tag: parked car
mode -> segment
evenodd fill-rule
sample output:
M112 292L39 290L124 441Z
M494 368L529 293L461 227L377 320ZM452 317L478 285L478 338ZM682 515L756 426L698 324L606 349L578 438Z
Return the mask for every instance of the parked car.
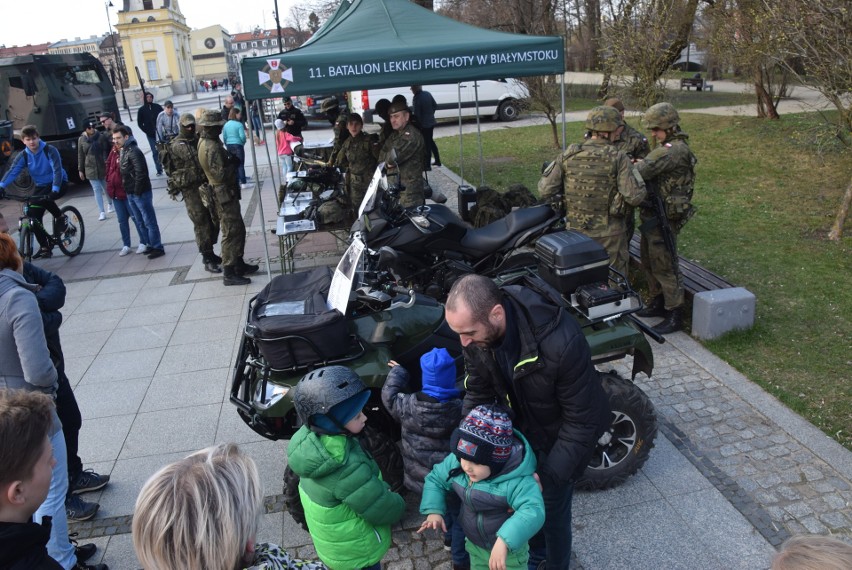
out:
M466 81L458 83L429 85L423 85L424 91L430 92L437 104L436 119L458 119L460 111L463 118L476 117L478 102L479 117L490 117L504 121L511 121L517 119L522 109L522 103L528 96L528 92L524 84L515 79ZM366 123L381 121L374 113L375 103L382 99L392 100L395 95L404 94L410 105L412 100L410 85L401 87L375 89L350 92L350 109L361 114Z

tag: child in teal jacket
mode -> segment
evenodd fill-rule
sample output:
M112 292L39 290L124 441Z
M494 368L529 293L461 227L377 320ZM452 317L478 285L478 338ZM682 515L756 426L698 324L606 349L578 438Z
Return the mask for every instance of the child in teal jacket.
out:
M493 567L521 570L526 569L529 556L528 540L542 527L545 518L543 498L538 484L533 476L536 468L535 456L525 438L518 432L513 430L511 420L505 410L489 406L476 406L461 423L451 439L452 454L435 466L426 479L419 512L427 516L418 533L428 528L446 531L443 518L446 511L445 494L450 491L456 492L462 501L460 520L466 536L466 548L470 556L471 569L488 569L490 561Z
M358 375L343 366L330 366L315 370L304 377L295 388L294 403L303 425L292 438L287 449L289 467L300 477L299 492L309 530L319 557L328 567L337 570L351 570L379 568L380 561L391 545L391 526L403 517L405 501L383 481L377 464L361 447L355 435L363 430L367 419L362 410L370 394Z

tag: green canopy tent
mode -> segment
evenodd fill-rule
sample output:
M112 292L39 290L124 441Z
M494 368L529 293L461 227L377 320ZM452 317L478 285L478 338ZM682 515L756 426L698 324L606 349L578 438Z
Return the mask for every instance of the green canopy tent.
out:
M564 51L562 38L557 36L533 36L486 30L442 16L406 0L343 0L337 11L304 46L288 52L244 59L241 64L244 93L248 100L298 95L332 93L354 90L417 84L457 83L464 80L493 79L539 75L564 74ZM563 114L564 118L564 86L563 82Z

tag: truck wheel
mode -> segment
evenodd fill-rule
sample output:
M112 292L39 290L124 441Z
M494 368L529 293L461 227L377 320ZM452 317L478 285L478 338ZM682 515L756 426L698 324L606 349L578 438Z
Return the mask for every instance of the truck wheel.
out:
M377 463L381 471L383 480L388 483L392 491L399 492L403 489L403 466L402 457L395 443L390 436L368 425L358 437L362 446ZM287 511L292 517L303 529L308 530L298 488L299 482L299 477L288 465L285 470L283 481L283 502Z
M511 99L502 102L498 109L498 116L501 121L507 122L517 120L520 114L520 110L517 101Z
M577 483L579 489L597 490L608 489L619 485L636 472L647 461L657 433L657 422L654 407L647 395L633 383L621 377L614 372L601 373L602 386L609 397L612 414L612 424L599 441L591 460L582 477Z

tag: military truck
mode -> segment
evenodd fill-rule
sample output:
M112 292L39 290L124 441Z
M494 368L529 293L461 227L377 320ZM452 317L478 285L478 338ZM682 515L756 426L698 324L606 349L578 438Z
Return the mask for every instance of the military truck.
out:
M59 150L66 170L71 179L77 179L77 142L88 119L95 119L104 112L112 112L118 118L118 108L113 87L102 64L89 53L61 55L35 55L0 58L0 121L11 121L13 136L11 152L0 152L0 175L8 168L12 156L24 148L20 138L20 130L25 125L32 124L36 126L42 139Z

